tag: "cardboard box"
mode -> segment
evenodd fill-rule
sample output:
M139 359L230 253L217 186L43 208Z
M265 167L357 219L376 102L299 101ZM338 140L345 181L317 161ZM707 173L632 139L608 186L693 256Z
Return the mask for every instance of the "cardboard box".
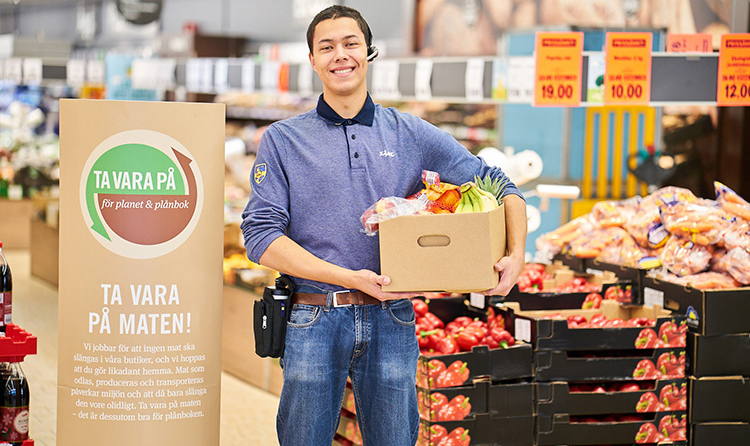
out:
M687 323L691 330L701 335L713 335L735 333L750 333L750 318L745 316L750 313L750 288L745 288L714 290L701 290L660 280L648 276L644 280L644 304L658 303L665 308L687 316Z
M600 418L581 419L567 415L543 416L537 416L537 426L536 445L544 446L551 445L590 445L646 443L653 444L667 442L678 444L684 444L688 439L685 431L675 433L668 439L659 441L654 439L663 418L675 416L687 427L687 421L683 413L676 412L667 414L652 414L633 421L606 421L606 417ZM648 432L652 432L652 437L648 437Z
M598 356L592 355L585 351L534 351L534 374L537 382L566 381L596 381L629 380L677 379L685 377L684 366L664 376L659 370L661 361L672 356L685 360L685 348L680 349L649 349L643 350L643 356Z
M478 378L488 378L493 381L521 379L533 376L532 365L532 352L530 344L517 344L507 349L490 349L486 346L476 346L469 352L464 352L447 355L420 356L417 371L417 383L419 387L431 389L462 386ZM446 379L439 377L442 373L456 377L461 378Z
M583 415L596 415L605 414L609 415L624 414L682 411L687 410L687 382L685 378L673 380L661 380L653 381L653 386L649 386L640 390L628 391L617 390L624 384L640 384L632 381L626 382L606 382L585 384L564 382L535 382L535 408L538 415L552 416L556 414ZM678 389L684 393L684 397L667 406L661 398L665 388L669 390ZM599 387L608 391L602 392L595 389Z
M492 211L471 213L402 216L381 222L379 226L381 273L390 277L393 282L383 287L384 291L394 292L425 291L467 292L489 290L497 285L499 276L492 266L505 254L506 239L504 205Z
M696 377L713 376L730 376L734 375L750 377L750 333L705 336L689 332L687 338L687 349L690 360L688 364L688 373Z
M531 382L509 382L505 383L494 383L488 388L489 392L487 404L488 408L487 412L494 417L530 417L534 415L534 384Z
M569 267L573 270L579 272L584 272L586 269L586 265L591 259L580 258L567 253L561 253L554 255L552 261L559 262Z
M690 393L690 423L713 422L750 422L750 380L743 377L729 376L727 377L706 377L700 378L690 377L689 381Z
M603 300L600 308L585 310L581 309L552 311L546 310L521 311L517 302L506 302L503 307L497 307L497 313L505 315L506 327L510 326L515 337L520 340L531 343L536 350L618 350L656 348L655 341L663 324L675 324L679 326L684 323L685 317L673 315L660 307L625 307L612 300ZM573 315L582 315L589 321L596 313L602 313L609 319L621 319L626 321L632 318L648 318L654 320L654 325L650 327L640 326L636 327L620 326L609 328L569 328L567 317ZM679 336L661 347L685 347L686 342L684 329ZM647 331L651 332L653 341L644 340ZM547 319L555 314L560 314L554 319Z
M489 414L478 414L475 419L469 420L434 423L421 420L419 437L416 446L435 446L440 443L441 439L455 431L464 442L457 442L449 444L462 444L488 446L528 446L534 444L534 431L535 417L531 416L521 417L496 417Z
M691 424L690 446L706 446L729 445L745 445L750 444L750 423L732 422L719 422L717 423L705 423Z

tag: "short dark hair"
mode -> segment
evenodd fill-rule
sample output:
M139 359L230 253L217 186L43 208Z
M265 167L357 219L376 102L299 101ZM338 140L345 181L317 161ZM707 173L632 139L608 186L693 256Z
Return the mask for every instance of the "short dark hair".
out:
M341 18L346 17L354 19L357 23L364 35L368 49L372 43L372 33L369 26L358 10L346 6L340 5L332 5L319 12L312 20L308 27L306 35L309 50L312 55L313 49L313 39L316 25L325 20Z

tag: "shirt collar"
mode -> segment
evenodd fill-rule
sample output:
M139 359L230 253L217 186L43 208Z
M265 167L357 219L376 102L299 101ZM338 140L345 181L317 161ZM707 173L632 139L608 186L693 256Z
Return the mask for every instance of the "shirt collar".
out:
M374 103L368 93L364 104L362 108L354 118L348 119L343 118L326 103L323 97L323 94L320 95L317 106L317 113L324 119L332 123L339 125L350 125L356 122L368 126L372 126L374 119L374 114L375 108Z

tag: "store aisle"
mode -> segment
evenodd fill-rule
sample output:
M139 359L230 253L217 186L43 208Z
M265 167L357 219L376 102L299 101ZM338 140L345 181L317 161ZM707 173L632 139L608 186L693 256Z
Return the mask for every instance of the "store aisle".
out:
M29 381L31 399L30 408L30 435L35 441L35 446L56 446L57 352L57 310L58 294L56 288L30 274L30 256L27 250L4 250L13 274L13 321L38 338L38 355L27 356L22 366ZM248 384L226 373L222 373L221 442L220 446L272 446L278 444L275 434L275 417L278 397Z

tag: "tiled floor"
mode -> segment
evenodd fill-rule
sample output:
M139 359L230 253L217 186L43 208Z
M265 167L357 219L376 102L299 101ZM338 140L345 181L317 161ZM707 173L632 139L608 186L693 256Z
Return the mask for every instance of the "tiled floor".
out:
M27 356L22 365L29 382L31 399L30 412L30 435L35 441L35 446L56 446L57 353L57 288L30 275L30 256L27 250L6 250L5 254L11 267L13 278L13 322L38 337L38 354ZM226 373L222 373L221 431L221 446L269 446L278 445L275 433L275 417L278 397L248 384Z

